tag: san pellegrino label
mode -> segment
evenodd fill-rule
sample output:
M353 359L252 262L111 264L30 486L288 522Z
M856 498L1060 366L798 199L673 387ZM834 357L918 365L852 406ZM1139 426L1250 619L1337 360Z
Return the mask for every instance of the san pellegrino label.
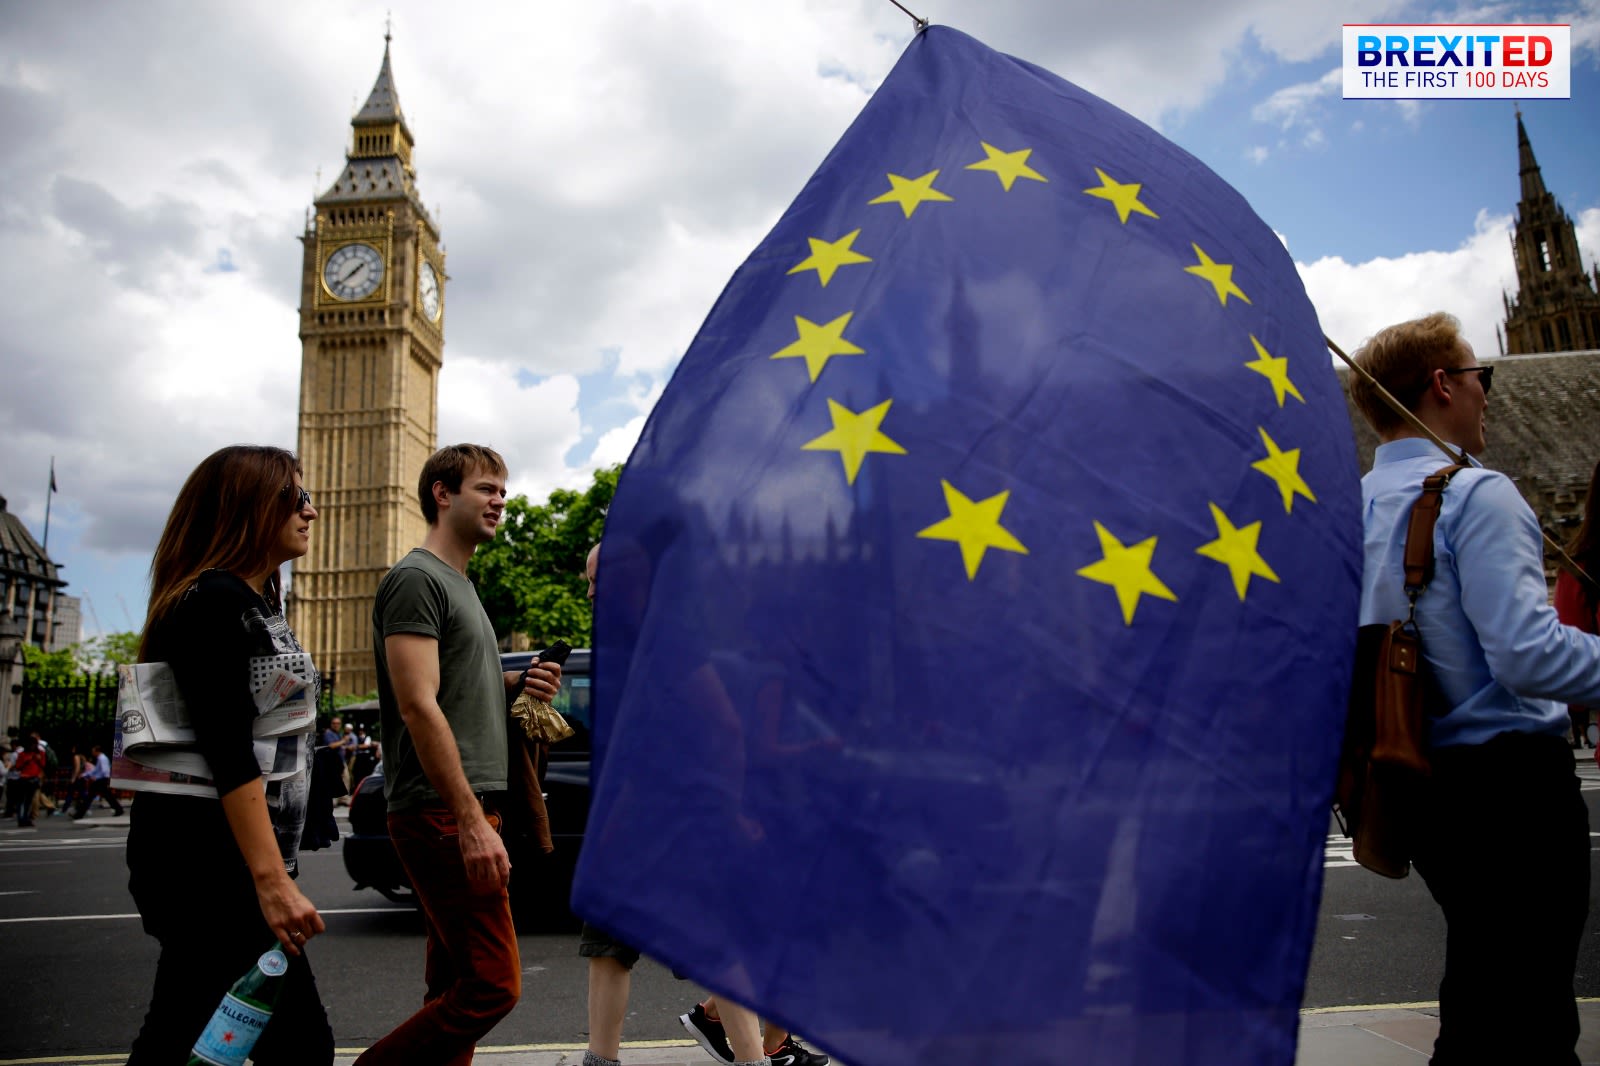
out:
M255 1044L270 1019L287 966L287 957L275 947L261 956L254 967L227 992L191 1051L189 1066L243 1066Z

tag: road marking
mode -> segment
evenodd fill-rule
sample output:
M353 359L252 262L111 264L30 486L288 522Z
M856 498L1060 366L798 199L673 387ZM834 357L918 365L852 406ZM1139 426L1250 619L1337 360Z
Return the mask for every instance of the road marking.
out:
M1421 1001L1423 1002L1340 1005L1311 1008L1303 1008L1298 1012L1302 1015L1324 1015L1373 1011L1437 1009L1438 1001ZM1576 997L1576 1002L1583 1005L1600 1001L1594 997ZM0 1066L9 1066L1 1062Z
M0 918L0 924L10 924L46 922L109 920L128 920L137 919L141 916L136 913L118 914L68 915L26 917L16 918ZM319 910L318 914L323 916L390 913L399 914L418 914L417 908L409 906L390 906L388 907L325 909ZM0 1060L0 1066L6 1066L5 1060Z
M0 1066L88 1066L101 1063L120 1063L126 1061L127 1053L115 1054L48 1056L11 1059L0 1059ZM502 1054L524 1055L530 1052L584 1052L586 1045L571 1043L544 1043L536 1044L493 1046L477 1046L475 1056L484 1056ZM623 1041L620 1046L627 1049L662 1049L699 1047L693 1040L673 1039L669 1040L645 1040ZM339 1057L357 1056L368 1049L357 1047L336 1047L333 1052Z
M1324 868L1354 867L1360 865L1354 859L1353 853L1354 841L1338 833L1330 833L1325 839L1325 853Z

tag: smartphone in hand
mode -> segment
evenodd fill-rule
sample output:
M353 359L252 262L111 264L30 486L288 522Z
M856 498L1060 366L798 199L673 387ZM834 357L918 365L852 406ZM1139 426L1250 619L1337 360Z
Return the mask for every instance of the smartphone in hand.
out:
M558 640L539 653L535 661L541 663L553 663L557 665L563 665L572 649L568 643L562 640Z
M537 655L534 660L534 665L542 663L553 663L560 665L564 663L572 649L565 641L557 640ZM507 696L507 708L511 706L524 690L528 674L532 670L532 666L523 671L516 683L510 689Z

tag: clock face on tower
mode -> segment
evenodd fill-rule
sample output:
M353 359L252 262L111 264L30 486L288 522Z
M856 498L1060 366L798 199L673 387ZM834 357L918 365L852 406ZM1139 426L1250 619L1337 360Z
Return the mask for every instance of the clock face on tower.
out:
M384 264L381 254L370 245L358 242L344 245L332 253L323 268L323 280L330 294L340 300L359 300L373 293L383 280Z
M420 305L427 319L432 322L437 322L440 316L441 304L439 282L437 274L429 262L423 261L419 264L418 290Z

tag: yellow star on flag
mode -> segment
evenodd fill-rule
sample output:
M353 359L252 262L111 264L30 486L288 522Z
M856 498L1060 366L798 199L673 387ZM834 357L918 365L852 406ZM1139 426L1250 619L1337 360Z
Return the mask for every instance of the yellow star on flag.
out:
M1250 465L1273 480L1279 488L1286 514L1291 512L1293 498L1298 494L1316 503L1316 498L1298 472L1300 449L1282 451L1262 427L1257 428L1267 450L1267 457Z
M830 242L808 237L811 255L786 272L791 275L807 270L816 270L824 288L840 266L871 262L871 258L851 249L853 242L862 230L858 228L836 241Z
M811 381L815 382L829 359L834 356L863 354L865 350L842 338L842 334L854 312L849 312L821 326L802 316L795 316L798 337L796 341L772 355L772 359L804 357Z
M1175 602L1178 598L1151 570L1150 565L1158 538L1153 536L1132 546L1125 546L1096 520L1094 526L1099 539L1103 559L1076 571L1079 576L1111 586L1115 590L1126 624L1131 625L1140 595L1148 595Z
M1012 152L1004 152L984 142L980 142L987 156L985 160L967 165L964 169L985 170L996 173L1005 191L1010 191L1016 179L1020 177L1041 182L1048 182L1046 178L1030 167L1027 161L1033 149L1022 149Z
M869 201L869 204L894 203L899 204L907 220L922 202L952 202L953 198L933 188L932 184L940 172L937 168L915 179L908 179L893 173L887 175L891 185L891 191Z
M1218 538L1196 549L1196 553L1228 566L1239 600L1244 602L1251 576L1258 576L1274 582L1281 581L1258 553L1257 547L1261 526L1259 521L1237 529L1222 510L1213 502L1209 506L1219 534Z
M1273 357L1252 334L1250 338L1258 356L1256 360L1246 363L1245 366L1264 376L1271 382L1279 408L1285 405L1285 395L1291 395L1304 404L1304 398L1289 378L1287 357Z
M853 484L867 453L906 454L906 449L880 431L880 427L893 401L889 400L859 413L852 412L829 397L828 403L834 429L802 445L803 450L833 450L839 452L849 484Z
M1250 300L1232 281L1232 265L1215 263L1198 245L1191 243L1199 259L1199 265L1184 268L1185 271L1197 275L1211 284L1215 290L1220 302L1225 306L1229 295L1236 296L1248 304Z
M1154 218L1160 217L1138 199L1143 184L1137 183L1118 183L1097 166L1095 172L1102 182L1100 186L1083 189L1085 194L1105 199L1114 205L1123 224L1127 222L1131 214L1135 212Z
M1014 536L1000 524L1000 517L1009 496L1009 489L975 503L946 481L941 480L946 504L951 516L915 534L920 538L952 541L959 544L969 581L974 579L986 550L992 548L1028 555L1028 549Z

